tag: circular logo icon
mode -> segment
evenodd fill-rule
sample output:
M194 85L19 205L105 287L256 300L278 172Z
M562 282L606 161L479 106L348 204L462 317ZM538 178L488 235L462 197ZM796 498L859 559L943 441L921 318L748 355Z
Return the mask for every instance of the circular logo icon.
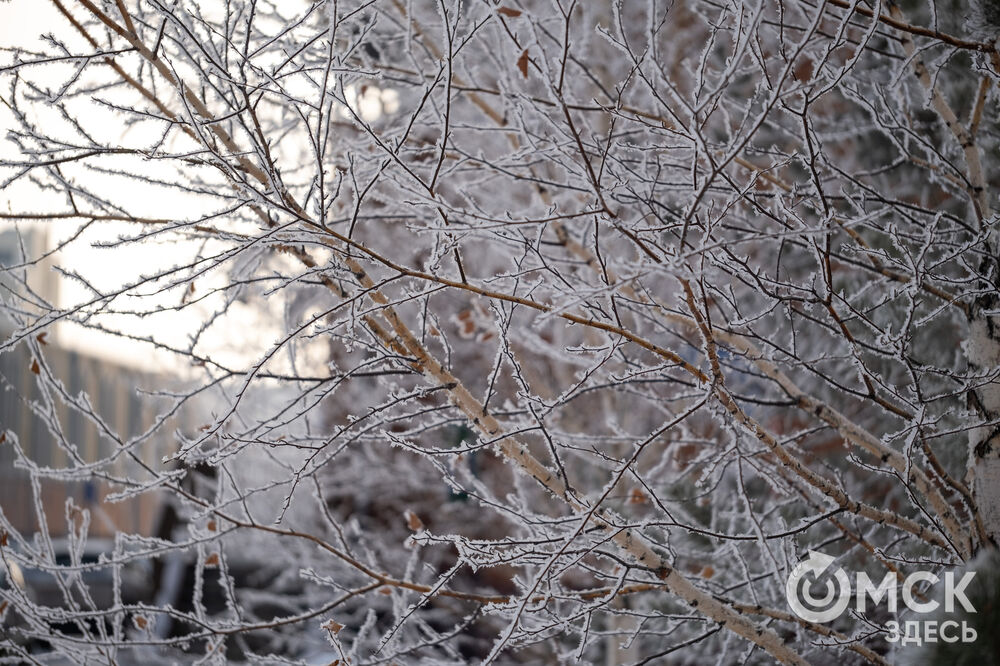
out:
M788 604L797 616L805 620L818 623L830 622L845 611L850 601L851 594L849 576L839 567L824 577L824 573L833 562L835 558L816 551L809 551L808 557L797 564L790 573L786 583L786 593ZM818 593L813 588L819 587L824 590Z

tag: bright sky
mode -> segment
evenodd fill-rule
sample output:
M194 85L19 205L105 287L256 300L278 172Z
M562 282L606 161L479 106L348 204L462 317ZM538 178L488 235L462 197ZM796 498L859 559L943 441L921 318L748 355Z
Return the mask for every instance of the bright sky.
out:
M167 268L190 258L197 246L172 239L115 249L95 247L95 243L115 241L119 236L137 234L141 229L135 225L104 223L86 232L56 257L56 263L66 269L76 271L102 293L157 268ZM273 342L279 332L276 326L268 326L259 309L236 303L230 309L225 320L207 331L197 351L214 355L231 366L241 367ZM77 326L58 325L52 336L59 344L148 369L167 369L184 372L175 354L154 352L148 344L121 339ZM64 19L50 3L38 0L0 1L0 46L39 49L43 33L59 30ZM174 196L130 180L89 175L87 183L97 183L119 206L155 217L174 216L183 219L201 209L194 197ZM172 311L144 318L125 316L103 317L102 324L142 336L151 335L168 344L183 347L203 319L222 302L212 299L190 311ZM42 192L23 179L0 192L0 205L6 211L67 211L66 201L62 196ZM142 145L143 138L114 120L106 109L95 106L81 110L82 123L91 131L104 132L96 138L114 144ZM64 308L93 298L93 293L80 283L59 279L57 304ZM113 305L121 309L148 308L154 302L176 307L183 295L180 289L155 297L140 300L118 298ZM17 126L11 111L0 103L0 154L9 159L17 157L18 150L5 139L8 130ZM80 220L44 222L50 245L78 231ZM37 82L55 88L62 84L57 75L37 69L28 72ZM206 290L224 278L210 275L196 285ZM160 164L138 163L134 171L154 171ZM0 67L12 60L6 52L0 58ZM169 176L170 166L164 165L160 173ZM6 229L14 225L10 221L0 221ZM52 118L54 128L59 119Z
M121 287L123 283L191 260L201 245L172 236L134 246L104 248L95 246L145 231L137 225L102 222L84 233L56 257L55 262L64 269L77 272L102 293ZM284 329L282 299L257 298L248 303L236 302L226 307L226 316L201 333L196 352L219 360L231 368L244 368L272 345ZM106 193L107 200L135 214L190 220L218 205L191 195L151 187L135 180L84 172L77 164L63 168L74 169L73 177ZM86 52L87 44L73 40L73 30L65 30L65 20L49 1L39 0L0 0L0 46L40 50L44 33L57 32L71 51ZM51 336L61 345L149 369L186 370L175 354L154 351L148 344L112 336L70 324L57 325ZM221 294L189 308L140 317L106 314L98 320L104 325L142 337L153 335L158 341L183 349L203 322L224 305ZM97 140L113 146L143 147L157 141L163 128L157 123L146 123L136 128L126 126L117 112L82 98L73 102L74 112ZM40 191L24 179L0 192L0 206L6 211L31 212L63 212L69 209L64 196ZM348 102L369 121L399 108L396 92L367 85L364 95L347 89ZM177 308L185 297L183 288L140 299L117 298L112 305L117 308L149 310L153 305ZM28 69L23 73L41 87L56 90L75 72L69 64ZM60 279L56 303L64 309L92 299L95 294L81 282ZM81 220L41 222L34 226L46 230L49 246L78 232ZM176 163L136 159L125 167L134 173L157 174L170 181L175 173ZM0 156L17 159L19 151L4 137L17 123L6 105L0 103ZM32 110L46 131L59 136L64 122L54 110L38 103ZM197 297L224 283L226 276L216 273L196 279ZM90 158L89 163L107 167L132 158L106 157ZM1 53L0 67L12 61L10 53ZM0 178L6 178L11 172L0 169ZM0 221L8 229L13 222Z

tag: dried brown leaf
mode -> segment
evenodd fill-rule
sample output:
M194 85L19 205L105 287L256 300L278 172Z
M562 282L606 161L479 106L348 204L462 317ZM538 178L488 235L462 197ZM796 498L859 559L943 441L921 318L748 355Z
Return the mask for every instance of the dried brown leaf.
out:
M528 63L529 65L528 51L529 50L525 49L517 61L517 65L523 77L526 78L528 77Z
M412 531L417 532L423 529L424 525L418 515L414 512L410 510L406 510L404 515L406 519L408 528Z
M343 628L345 626L331 619L321 625L322 628L326 630L335 635L339 633Z

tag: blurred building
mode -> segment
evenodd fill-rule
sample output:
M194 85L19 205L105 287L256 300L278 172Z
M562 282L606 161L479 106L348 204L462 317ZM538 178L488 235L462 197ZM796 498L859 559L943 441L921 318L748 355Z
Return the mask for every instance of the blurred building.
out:
M156 401L137 390L163 385L162 379L82 352L62 348L49 335L33 336L30 343L24 339L5 352L0 352L0 434L14 433L0 444L0 509L11 527L27 535L39 530L39 510L43 510L49 533L55 538L66 533L66 500L91 511L91 536L112 536L117 531L151 534L159 517L159 498L154 492L118 502L105 502L106 495L124 490L123 484L97 478L74 480L40 478L36 489L27 470L16 464L15 440L27 458L43 469L72 469L114 456L120 445L104 431L104 426L125 440L145 432L156 418ZM44 263L21 269L22 256L40 257L46 250L46 235L41 227L17 230L11 225L0 230L0 298L17 309L31 307L11 295L24 292L24 280L30 285L33 299L57 302L59 277ZM152 438L135 448L139 461L122 453L99 471L112 479L150 480L140 461L155 464L169 451L169 423ZM7 341L16 326L11 319L0 313L0 341ZM88 410L99 416L103 424L89 415ZM39 380L45 381L49 391L43 391Z

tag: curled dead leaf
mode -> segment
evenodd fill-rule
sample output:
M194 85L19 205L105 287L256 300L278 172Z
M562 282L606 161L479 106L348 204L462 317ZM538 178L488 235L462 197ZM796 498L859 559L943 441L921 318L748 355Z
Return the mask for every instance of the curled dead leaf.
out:
M47 332L40 332L36 337L36 339L39 343L43 345L47 345L48 344L46 339L47 337Z
M214 567L219 565L220 559L218 552L212 552L205 560L205 566L209 566Z
M140 615L133 616L133 622L138 629L146 629L148 626L148 620L144 616Z
M30 371L38 376L40 373L40 367L38 361L34 358L30 367Z
M465 339L473 337L476 330L476 323L474 319L473 311L470 308L459 313L455 318L459 328L459 336Z
M507 7L502 6L497 8L497 13L508 17L515 18L521 16L522 12L519 10Z
M343 628L345 626L331 619L321 625L321 629L322 628L328 631L332 634L337 635Z
M412 531L416 532L423 529L424 525L418 515L414 512L410 510L406 510L404 515L406 519L408 528Z
M812 78L814 67L813 61L807 57L803 57L797 62L793 71L793 77L799 81L807 81Z
M524 78L528 78L528 63L529 65L528 51L526 48L516 62L517 66L521 73Z

